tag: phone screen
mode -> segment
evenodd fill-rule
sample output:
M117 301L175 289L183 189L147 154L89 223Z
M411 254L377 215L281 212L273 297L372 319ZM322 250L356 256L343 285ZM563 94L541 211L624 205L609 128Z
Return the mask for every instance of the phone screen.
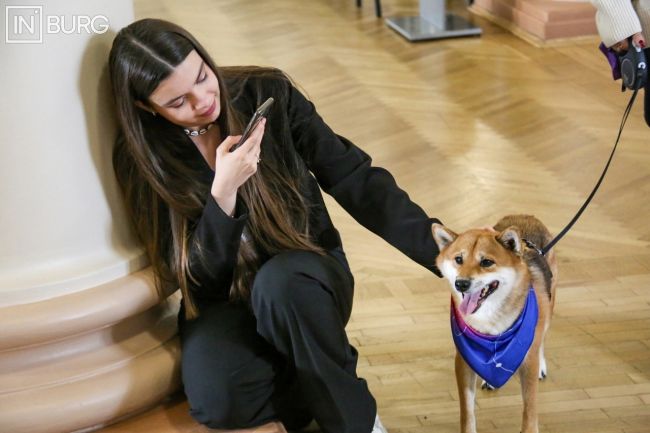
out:
M259 106L253 115L246 127L239 142L231 148L231 152L235 150L245 142L258 124L268 113L269 110L274 101L272 97L267 99L264 103Z

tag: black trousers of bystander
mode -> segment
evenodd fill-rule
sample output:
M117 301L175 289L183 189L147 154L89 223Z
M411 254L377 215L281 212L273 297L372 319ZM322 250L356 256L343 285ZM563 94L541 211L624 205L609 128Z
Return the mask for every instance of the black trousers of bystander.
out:
M645 94L643 98L644 99L643 104L643 114L645 118L645 123L650 127L650 77L647 78L645 85L645 91L644 89ZM645 54L646 62L650 62L650 48L646 48L642 53Z

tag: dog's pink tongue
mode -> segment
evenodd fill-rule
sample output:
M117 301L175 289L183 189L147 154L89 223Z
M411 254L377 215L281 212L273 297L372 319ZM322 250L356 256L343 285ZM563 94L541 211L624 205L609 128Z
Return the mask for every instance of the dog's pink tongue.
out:
M467 315L472 313L477 307L480 296L481 291L478 290L473 293L469 294L465 294L459 307L460 310L463 315Z

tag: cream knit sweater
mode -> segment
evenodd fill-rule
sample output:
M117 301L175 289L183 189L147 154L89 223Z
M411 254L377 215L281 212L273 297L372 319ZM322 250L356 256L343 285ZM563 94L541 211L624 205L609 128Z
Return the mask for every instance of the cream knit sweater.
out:
M650 0L590 0L598 10L596 16L596 22L599 34L604 44L609 47L626 38L638 32L643 31L646 41L646 47L649 44L648 37L650 37Z

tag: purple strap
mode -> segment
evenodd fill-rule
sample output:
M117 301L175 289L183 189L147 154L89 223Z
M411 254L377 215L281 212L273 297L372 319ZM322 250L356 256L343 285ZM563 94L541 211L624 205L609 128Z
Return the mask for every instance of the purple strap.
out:
M605 55L612 70L612 75L614 80L617 80L621 78L621 74L620 70L619 59L617 53L610 48L607 48L602 41L599 47L600 51Z

